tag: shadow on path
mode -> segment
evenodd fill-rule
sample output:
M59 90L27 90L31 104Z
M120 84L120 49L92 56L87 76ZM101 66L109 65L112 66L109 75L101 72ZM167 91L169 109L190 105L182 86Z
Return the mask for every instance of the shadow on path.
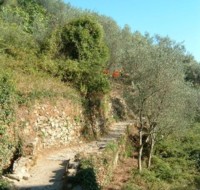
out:
M105 148L108 143L116 140L126 132L127 126L131 124L131 122L121 122L112 126L112 129L108 133L108 134L96 141L79 145L74 147L58 149L44 155L40 159L30 172L32 176L26 181L21 181L16 184L18 190L72 190L75 184L80 187L74 189L98 190L100 189L97 182L95 174L94 169L90 167L88 168L82 168L73 179L66 179L65 174L66 176L66 168L68 165L69 159L73 160L75 155L82 152L89 154L101 151Z
M64 177L66 172L66 168L68 164L69 161L67 160L63 161L62 162L60 165L62 167L58 170L52 171L53 175L53 177L49 180L49 184L47 185L39 185L38 183L38 186L34 186L27 184L20 187L16 187L15 186L16 190L62 190L63 188L64 181ZM45 167L44 168L45 170Z
M79 170L75 176L67 178L63 187L63 190L67 190L78 189L83 190L81 189L88 190L100 190L100 186L99 186L97 181L95 172L93 168L91 167L87 167L89 168L81 169Z

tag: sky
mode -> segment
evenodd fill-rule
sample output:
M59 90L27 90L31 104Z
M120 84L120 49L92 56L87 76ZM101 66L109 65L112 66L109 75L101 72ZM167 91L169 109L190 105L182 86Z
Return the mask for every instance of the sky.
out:
M186 48L187 52L193 55L198 62L200 62L200 0L64 0L64 2L69 3L73 6L83 9L86 9L97 12L97 13L112 17L118 24L118 25L122 27L127 24L131 27L132 31L139 31L144 34L146 32L150 33L150 35L158 34L162 36L169 36L173 40L177 42L182 42Z

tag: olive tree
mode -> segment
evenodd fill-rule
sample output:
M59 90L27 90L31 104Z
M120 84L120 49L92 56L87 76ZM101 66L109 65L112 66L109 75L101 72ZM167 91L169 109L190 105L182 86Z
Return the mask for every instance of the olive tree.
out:
M121 62L120 64L121 55L121 51L122 47L121 40L122 36L121 35L121 30L119 26L117 24L112 18L104 16L97 16L97 18L103 27L105 34L105 42L109 49L109 59L107 68L110 70L113 70L121 68Z
M155 143L160 137L187 124L190 117L188 112L186 112L190 95L189 91L184 81L184 74L182 65L183 49L178 45L167 38L162 38L157 35L154 39L147 36L145 37L137 32L132 37L132 49L125 56L126 61L124 67L125 72L129 73L131 83L126 94L128 98L129 105L138 116L139 123L138 124L139 143L138 158L138 167L140 172L142 169L142 159L144 146L147 145L148 157L148 167L151 167L151 160Z

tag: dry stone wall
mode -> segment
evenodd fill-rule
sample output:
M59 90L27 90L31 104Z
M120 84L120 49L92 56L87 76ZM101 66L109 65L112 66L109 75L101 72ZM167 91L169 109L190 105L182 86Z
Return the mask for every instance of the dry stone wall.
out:
M58 117L49 117L39 116L35 125L37 129L38 133L41 137L43 147L50 147L56 145L63 145L67 144L72 143L72 141L76 140L76 141L80 139L80 135L81 127L82 129L81 123L74 121L65 114L63 112L63 115Z
M54 105L48 102L42 103L36 103L33 107L29 108L21 108L18 112L18 121L17 125L20 126L21 131L19 131L21 137L23 142L23 151L25 155L33 155L37 154L37 151L43 148L59 147L59 146L75 144L80 143L81 139L81 132L84 125L84 119L81 107L77 105L77 107L73 105L73 106L63 100L62 99L62 103L58 102Z

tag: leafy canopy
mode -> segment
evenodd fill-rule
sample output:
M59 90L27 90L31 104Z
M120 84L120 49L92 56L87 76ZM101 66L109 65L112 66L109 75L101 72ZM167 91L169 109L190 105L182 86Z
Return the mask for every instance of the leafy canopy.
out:
M101 92L105 93L109 86L108 81L106 77L103 73L103 69L105 68L106 62L108 58L108 51L103 39L103 31L101 26L94 20L89 17L82 17L72 21L63 27L61 34L61 44L62 42L61 54L67 59L72 61L63 62L65 63L60 66L62 67L61 72L66 71L62 74L66 80L76 80L80 88L86 93Z

